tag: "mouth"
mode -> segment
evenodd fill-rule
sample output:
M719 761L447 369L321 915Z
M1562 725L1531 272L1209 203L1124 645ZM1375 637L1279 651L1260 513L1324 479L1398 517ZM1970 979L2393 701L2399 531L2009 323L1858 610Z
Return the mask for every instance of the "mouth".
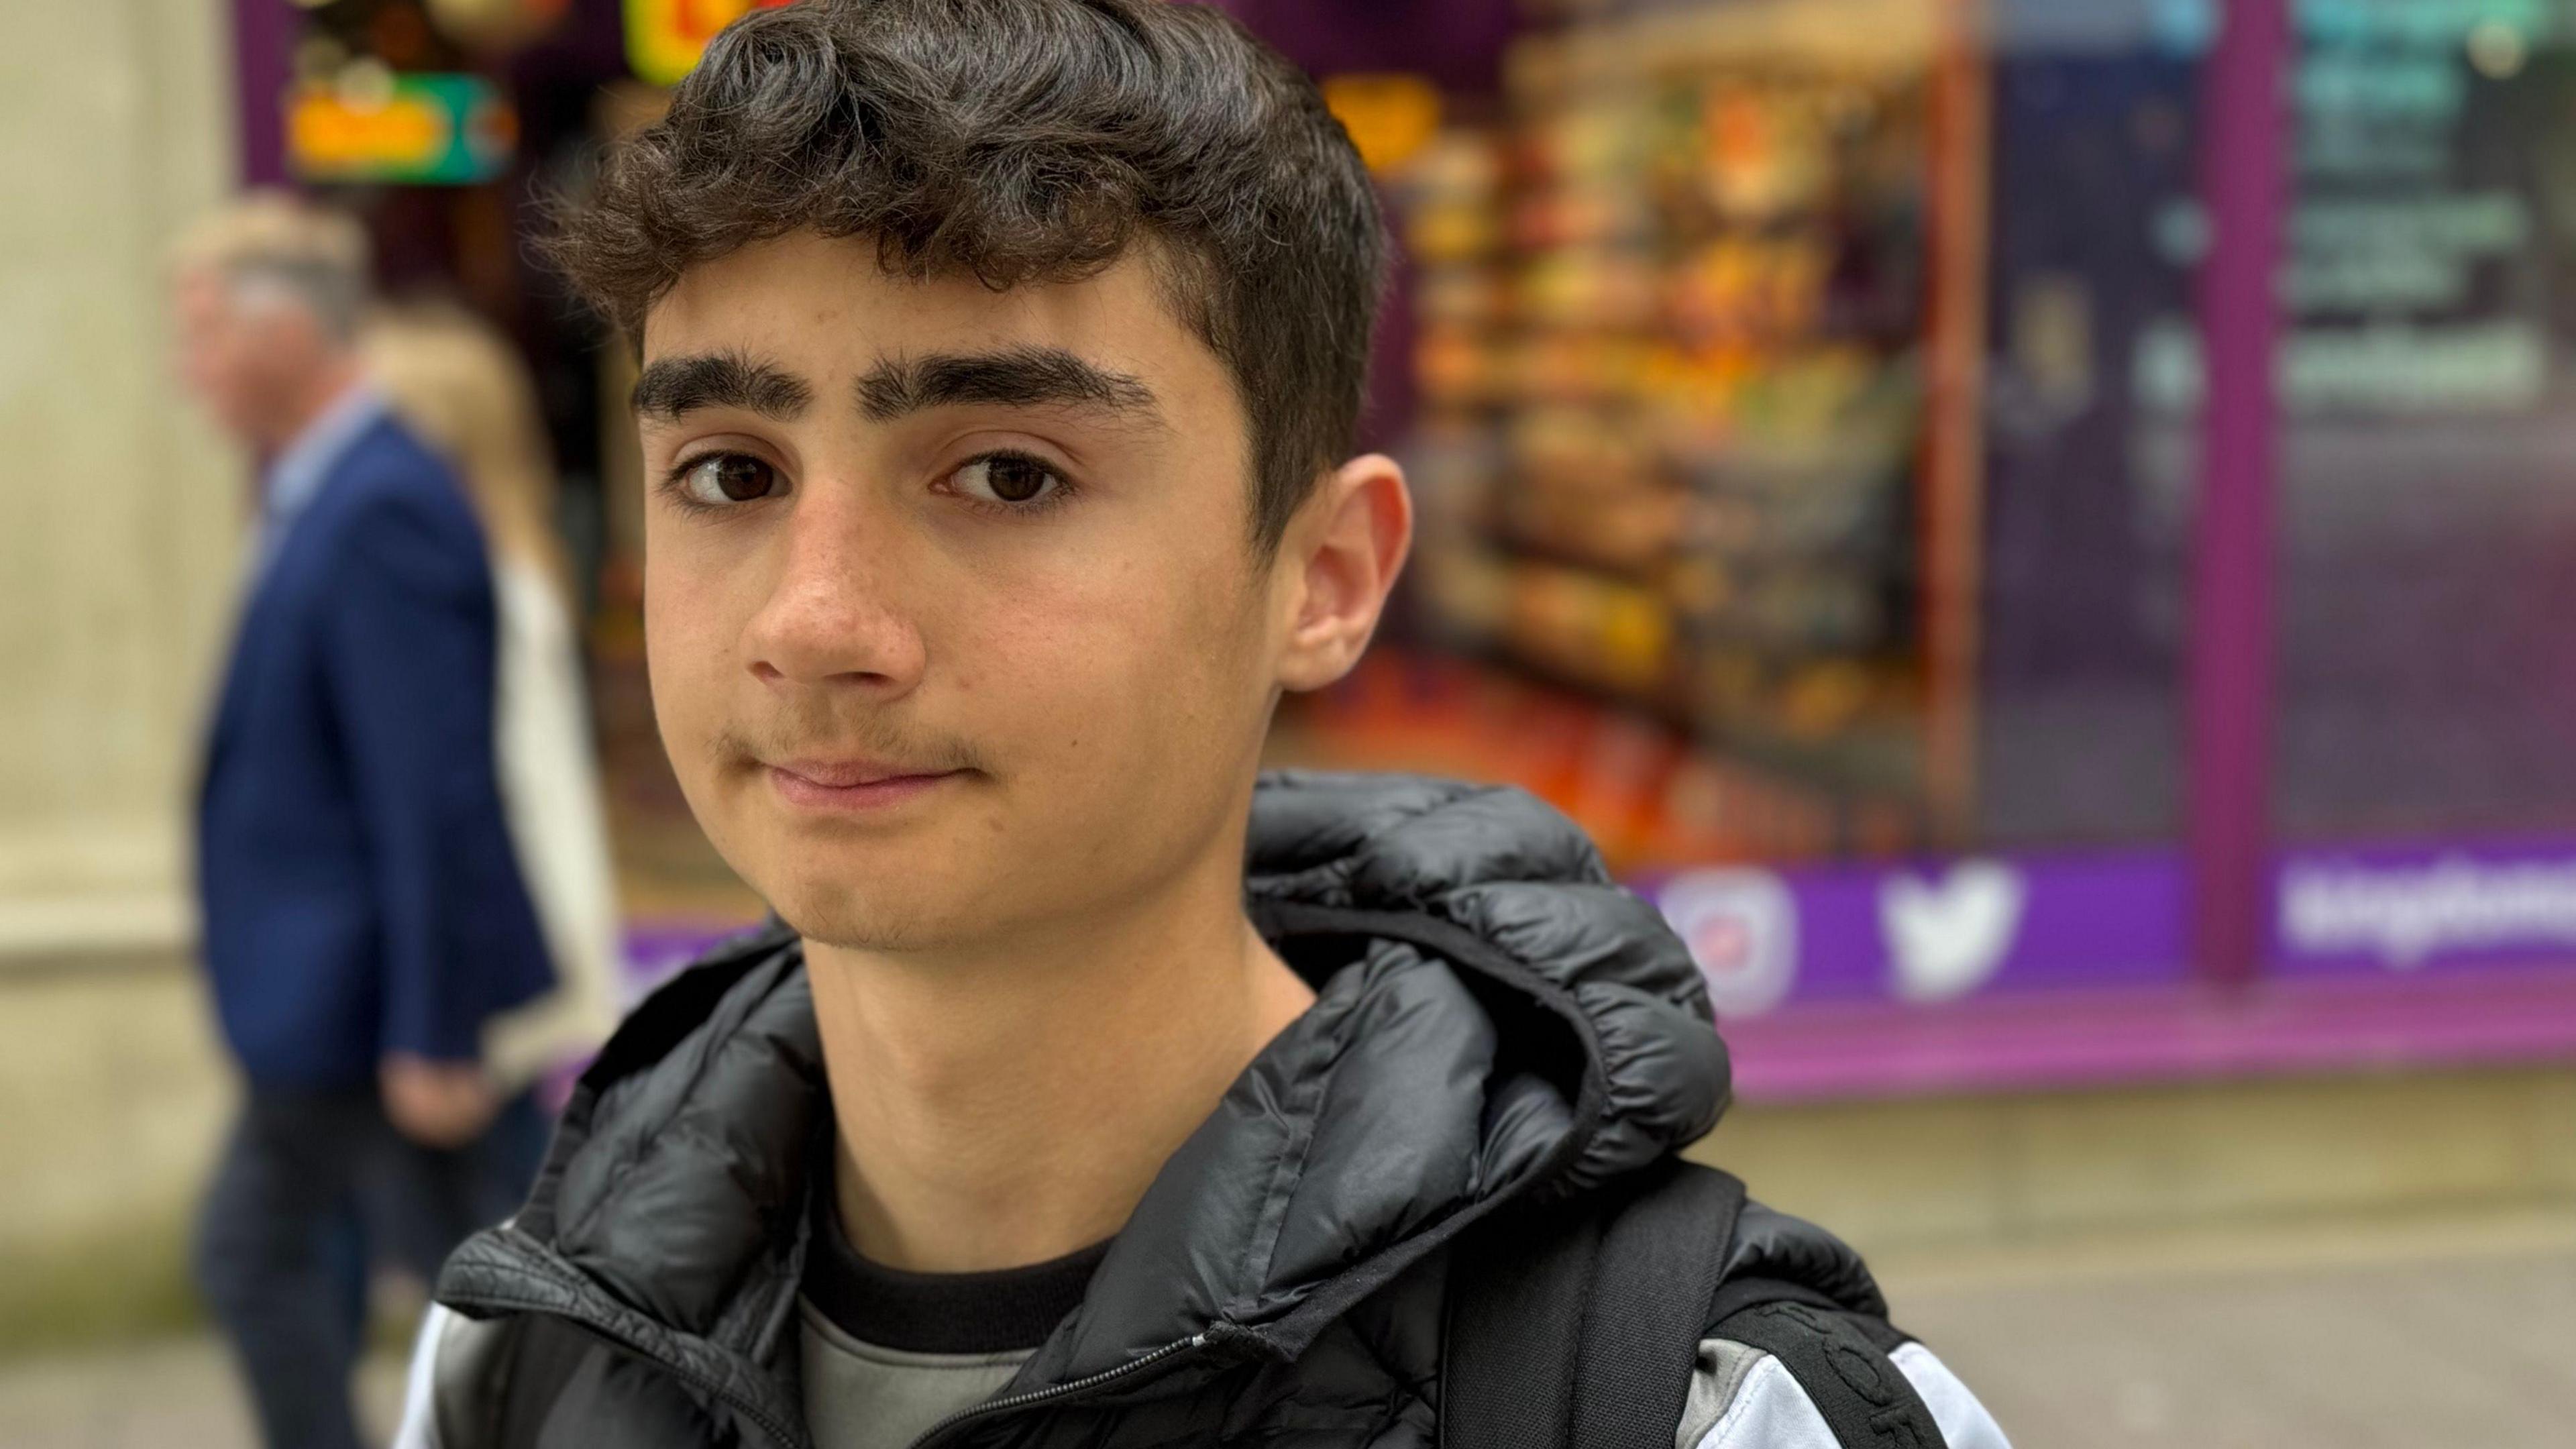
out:
M961 769L927 769L877 761L797 760L764 765L774 790L785 803L800 810L844 814L885 809L919 797L970 773Z

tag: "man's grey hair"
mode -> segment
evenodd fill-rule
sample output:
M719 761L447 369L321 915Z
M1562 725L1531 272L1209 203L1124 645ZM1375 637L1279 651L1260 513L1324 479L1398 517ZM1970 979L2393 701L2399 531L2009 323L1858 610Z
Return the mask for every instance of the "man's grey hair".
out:
M371 247L363 226L347 213L282 192L258 191L246 195L198 221L181 236L172 256L180 271L210 271L221 275L244 300L283 301L305 308L336 341L353 342L371 305Z

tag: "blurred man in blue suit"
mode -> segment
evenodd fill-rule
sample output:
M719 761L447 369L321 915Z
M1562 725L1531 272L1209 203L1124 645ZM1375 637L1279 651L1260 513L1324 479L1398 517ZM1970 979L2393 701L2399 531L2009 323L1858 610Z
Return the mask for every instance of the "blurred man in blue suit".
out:
M366 239L354 220L281 196L256 196L209 220L181 245L175 276L183 370L191 390L262 459L259 533L238 632L206 749L197 838L205 953L219 1020L245 1080L245 1103L203 1212L199 1276L241 1359L271 1446L356 1449L346 1378L358 1351L360 1257L351 1228L363 1220L375 1253L430 1274L456 1241L515 1201L495 1099L479 1063L486 1020L548 990L553 971L506 832L494 763L495 609L482 536L450 470L395 422L354 349L369 274Z

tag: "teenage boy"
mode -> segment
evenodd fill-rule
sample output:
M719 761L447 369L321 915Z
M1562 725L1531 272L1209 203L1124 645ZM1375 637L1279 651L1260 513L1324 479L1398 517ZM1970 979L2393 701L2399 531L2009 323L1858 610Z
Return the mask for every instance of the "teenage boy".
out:
M1829 1235L1709 1189L1712 1216L1675 1218L1675 1151L1710 1129L1727 1097L1725 1060L1688 954L1565 821L1520 793L1417 780L1256 774L1279 694L1329 685L1359 659L1406 553L1410 503L1395 463L1349 453L1380 282L1382 223L1364 170L1307 80L1215 11L1143 0L812 0L751 16L720 36L660 122L621 146L554 244L569 273L641 348L635 401L648 477L646 627L660 729L695 814L784 924L717 953L640 1008L582 1082L529 1206L452 1257L415 1366L410 1442L447 1445L1409 1446L1565 1442L1745 1449L2004 1443L1985 1412L1928 1351L1892 1333L1864 1269ZM1688 1316L1632 1352L1595 1348L1680 1302ZM1660 1215L1672 1253L1643 1257L1622 1222ZM1583 1357L1533 1354L1539 1327Z

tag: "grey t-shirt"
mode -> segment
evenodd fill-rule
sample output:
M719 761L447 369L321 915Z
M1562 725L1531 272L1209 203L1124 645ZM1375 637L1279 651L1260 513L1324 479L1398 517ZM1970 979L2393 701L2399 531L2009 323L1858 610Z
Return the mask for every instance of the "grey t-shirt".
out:
M803 1382L808 1425L817 1449L905 1449L941 1420L993 1397L1035 1349L979 1353L928 1353L887 1348L858 1340L840 1329L808 1300L803 1305Z
M1104 1243L1046 1263L991 1272L927 1275L892 1269L865 1259L851 1246L827 1200L818 1204L801 1301L804 1396L809 1430L818 1449L906 1449L935 1424L997 1395L1081 1298L1109 1245Z

